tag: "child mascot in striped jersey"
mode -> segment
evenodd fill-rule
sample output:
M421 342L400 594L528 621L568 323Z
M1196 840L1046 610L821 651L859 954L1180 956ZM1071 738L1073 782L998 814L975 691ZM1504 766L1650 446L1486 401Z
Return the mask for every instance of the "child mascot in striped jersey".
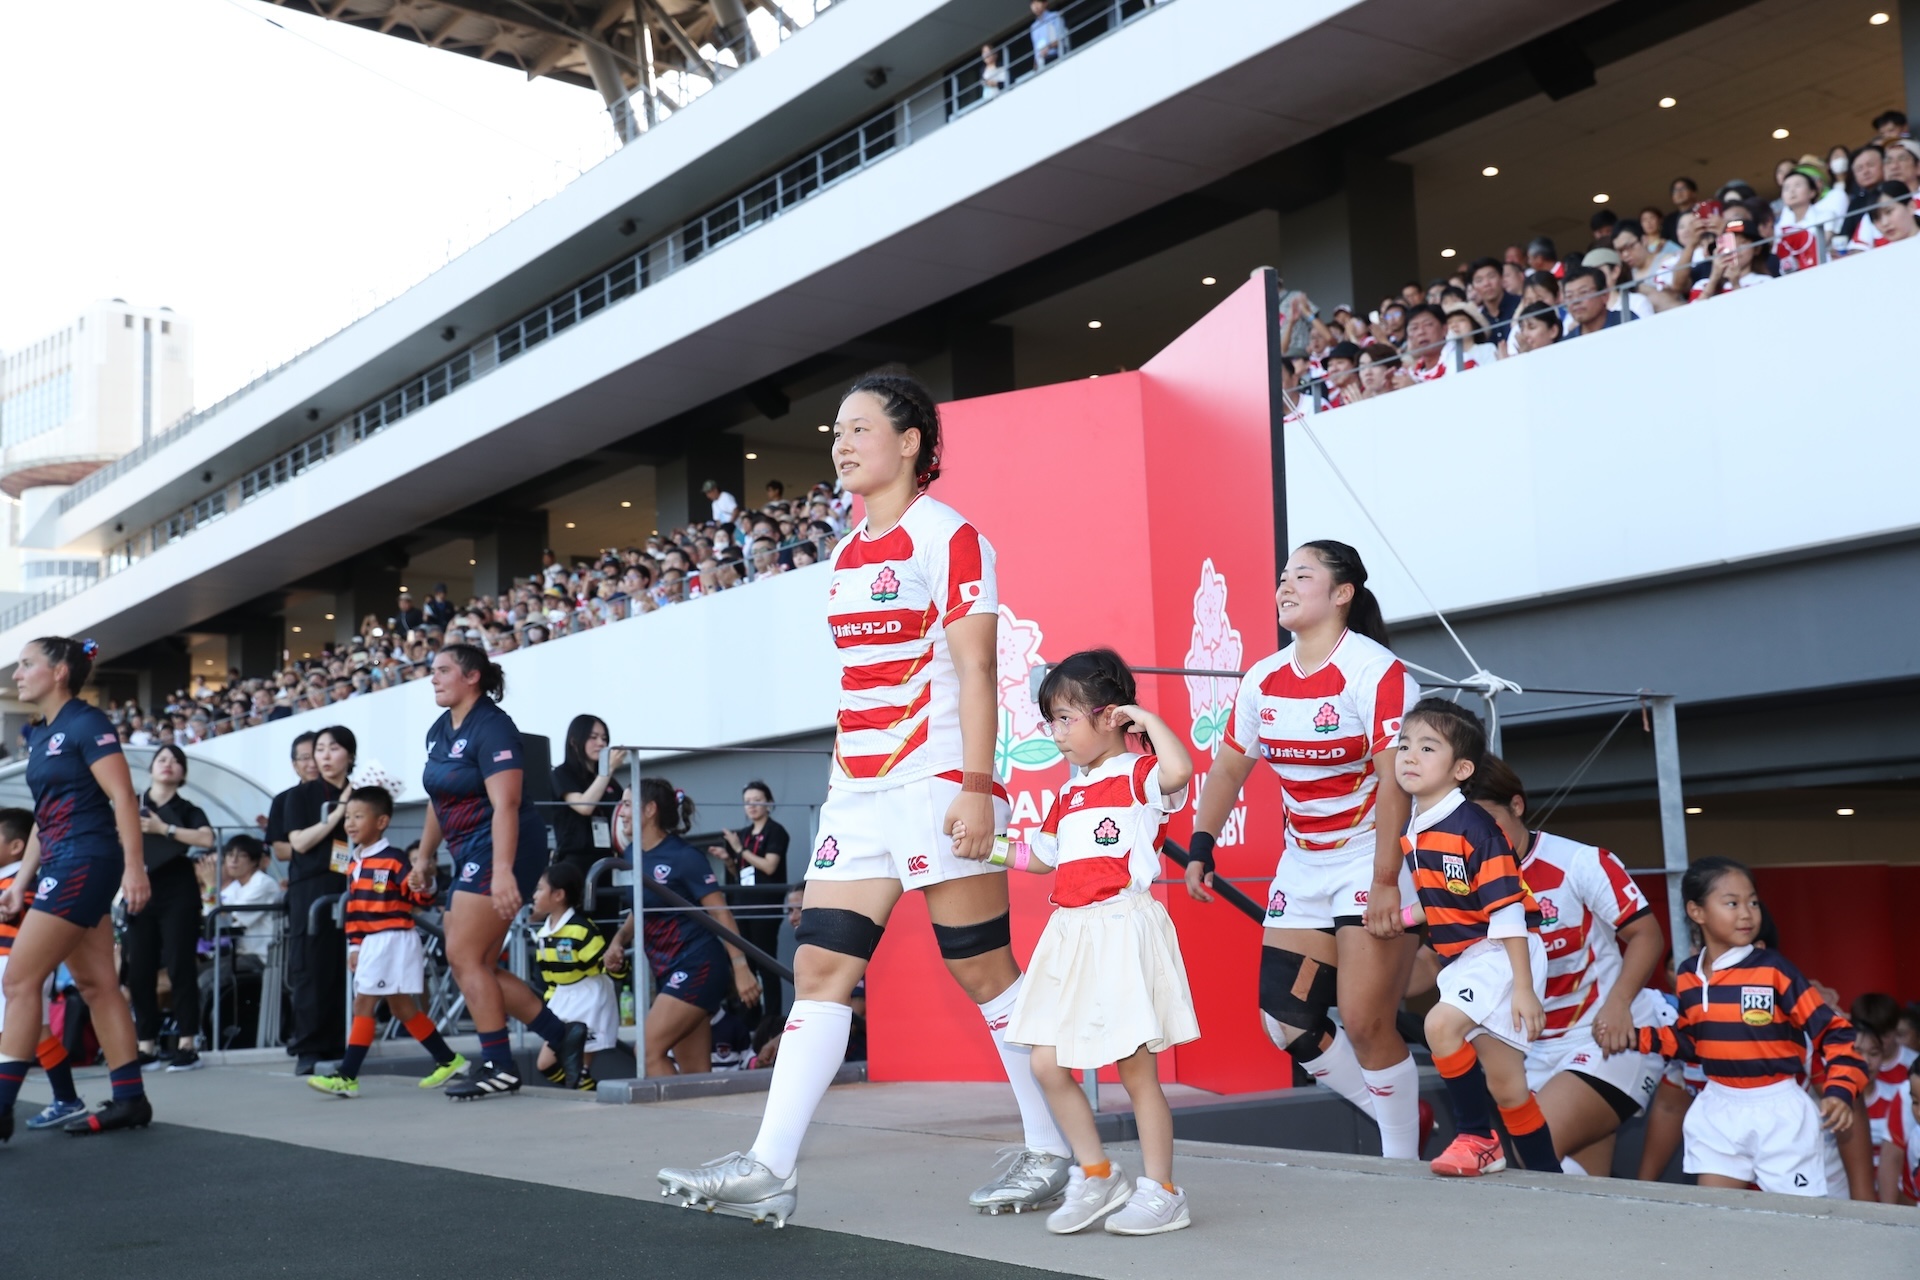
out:
M1684 1170L1698 1176L1699 1185L1818 1197L1827 1194L1828 1178L1821 1131L1844 1132L1853 1124L1855 1101L1867 1086L1866 1066L1855 1050L1855 1030L1783 955L1757 942L1764 916L1749 870L1732 859L1709 857L1691 863L1681 882L1686 912L1702 943L1700 952L1678 965L1675 986L1679 1019L1673 1027L1638 1027L1639 1049L1699 1064L1707 1082L1684 1120ZM1818 1109L1799 1082L1810 1047L1825 1069Z
M605 968L606 937L584 912L585 877L578 865L556 862L542 874L532 900L532 918L543 923L536 934L536 965L546 986L544 999L562 1021L583 1023L589 1029L577 1090L597 1092L597 1083L590 1070L593 1055L616 1045L620 1016L617 992ZM535 1066L553 1084L565 1085L565 1072L551 1046L543 1046Z
M1032 1047L1034 1073L1075 1159L1062 1205L1047 1218L1048 1230L1067 1235L1101 1223L1111 1235L1153 1235L1190 1225L1186 1195L1172 1180L1172 1117L1158 1080L1155 1054L1200 1035L1176 935L1166 909L1149 891L1159 872L1164 822L1183 808L1193 765L1178 736L1160 718L1138 706L1135 679L1117 653L1100 649L1073 654L1047 673L1037 702L1058 747L1077 771L1055 800L1034 843L998 841L990 859L1020 871L1054 872L1053 913L1037 944L1005 1032L1008 1042ZM1104 1152L1089 1103L1071 1073L1114 1063L1134 1106L1145 1176L1132 1181ZM1140 733L1150 755L1128 750L1127 733Z
M437 1088L466 1067L468 1061L448 1046L414 997L425 992L425 954L414 924L413 909L433 903L432 893L418 893L409 886L410 860L384 839L393 811L392 794L381 786L361 786L344 795L346 833L352 848L345 925L354 990L353 1013L346 1054L333 1075L307 1077L310 1088L341 1098L358 1097L359 1073L375 1037L377 1008L383 999L391 1016L399 1020L437 1063L434 1071L419 1082L419 1088Z
M1446 962L1438 978L1439 1000L1425 1019L1428 1043L1448 1091L1458 1133L1430 1168L1444 1176L1480 1176L1507 1168L1488 1103L1490 1092L1522 1164L1533 1172L1561 1172L1549 1130L1525 1076L1526 1047L1543 1029L1547 959L1539 935L1541 913L1521 880L1518 856L1488 812L1467 800L1466 790L1487 748L1484 726L1476 715L1442 698L1426 698L1403 718L1396 764L1397 782L1413 799L1412 816L1402 846L1410 861L1418 902L1403 909L1407 925L1426 921L1431 946Z
M39 1130L58 1126L87 1111L76 1091L70 1063L61 1040L46 1026L48 997L54 981L50 976L42 995L42 1036L35 1055L53 1089L54 1099L43 1111L25 1121L29 1129ZM0 808L0 893L4 893L17 877L32 833L34 818L32 811L16 808ZM0 975L4 974L14 939L19 931L19 921L0 919ZM33 894L29 886L23 894L23 905L31 905ZM5 996L0 992L0 1018L5 1014Z

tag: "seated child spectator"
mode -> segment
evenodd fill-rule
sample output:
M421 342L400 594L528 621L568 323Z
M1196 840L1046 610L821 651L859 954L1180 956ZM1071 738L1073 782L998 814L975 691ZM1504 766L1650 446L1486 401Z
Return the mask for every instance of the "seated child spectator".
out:
M1438 977L1439 1000L1426 1017L1427 1040L1451 1100L1458 1135L1430 1168L1444 1176L1472 1177L1504 1170L1506 1163L1487 1103L1489 1093L1527 1170L1541 1173L1561 1171L1547 1123L1526 1081L1526 1045L1543 1030L1547 959L1539 935L1540 911L1521 879L1517 855L1489 813L1467 800L1465 790L1486 751L1485 729L1477 716L1443 698L1421 700L1404 718L1397 751L1396 780L1413 798L1412 816L1401 846L1411 859L1418 904L1402 908L1409 924L1426 921L1432 948L1447 962Z
M620 1021L618 994L604 964L606 938L582 910L586 879L580 867L572 863L555 863L541 876L532 901L532 918L543 923L535 935L537 947L536 962L545 987L545 999L555 1015L565 1022L580 1022L588 1028L583 1069L576 1087L582 1091L597 1091L597 1082L590 1072L593 1054L615 1047ZM551 1047L543 1045L535 1066L552 1083L565 1085L565 1073Z
M346 1054L333 1075L308 1077L310 1088L342 1098L358 1097L360 1070L376 1035L375 1015L383 999L391 1016L399 1020L436 1062L435 1070L419 1082L419 1088L440 1087L467 1065L467 1060L449 1047L414 998L425 991L425 953L413 919L413 907L432 904L431 894L415 891L409 883L410 862L384 838L393 810L392 794L380 786L363 786L346 793L344 826L352 848L344 923L354 990L353 1013Z

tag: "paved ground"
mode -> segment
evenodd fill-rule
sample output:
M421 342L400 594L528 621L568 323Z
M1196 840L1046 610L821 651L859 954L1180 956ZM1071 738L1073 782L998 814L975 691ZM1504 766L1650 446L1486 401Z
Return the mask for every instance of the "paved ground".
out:
M807 1144L796 1224L781 1232L663 1206L651 1175L661 1162L696 1162L749 1144L763 1100L758 1094L621 1108L531 1088L519 1097L456 1106L398 1076L369 1077L354 1103L320 1097L274 1064L216 1068L150 1082L160 1123L150 1132L84 1140L24 1134L0 1155L0 1200L61 1224L56 1232L15 1234L3 1254L8 1275L322 1276L335 1280L363 1264L394 1276L488 1273L509 1277L604 1264L641 1276L710 1273L792 1277L1214 1276L1380 1274L1410 1277L1552 1272L1556 1280L1661 1272L1803 1279L1810 1268L1839 1264L1860 1274L1909 1275L1920 1252L1920 1211L1515 1173L1471 1184L1434 1180L1418 1164L1206 1144L1181 1144L1176 1173L1194 1200L1194 1229L1149 1240L1048 1236L1037 1217L983 1219L963 1201L1016 1131L1009 1096L996 1086L855 1085L833 1091ZM1463 1241L1506 1240L1493 1251L1462 1248ZM1115 1157L1132 1168L1138 1154L1120 1146Z

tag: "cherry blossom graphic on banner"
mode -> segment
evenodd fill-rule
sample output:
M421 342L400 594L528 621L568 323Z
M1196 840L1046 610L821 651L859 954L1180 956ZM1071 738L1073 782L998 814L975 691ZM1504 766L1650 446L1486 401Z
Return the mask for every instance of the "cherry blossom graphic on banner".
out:
M1237 672L1242 669L1243 649L1241 633L1233 628L1227 614L1228 582L1209 557L1202 562L1199 586L1194 594L1191 640L1182 665L1189 669ZM1231 720L1238 683L1231 677L1186 676L1192 723L1191 740L1197 749L1211 753L1224 737Z
M998 608L997 652L999 721L995 749L995 776L1005 783L1015 768L1036 771L1049 768L1062 758L1032 695L1030 673L1044 662L1040 648L1043 637L1038 623L1019 618L1004 604Z

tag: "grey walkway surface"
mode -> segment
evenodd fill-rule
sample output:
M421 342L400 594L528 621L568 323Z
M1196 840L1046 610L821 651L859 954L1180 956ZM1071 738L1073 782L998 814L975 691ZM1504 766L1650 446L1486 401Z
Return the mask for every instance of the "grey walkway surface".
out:
M625 1277L731 1274L781 1277L1009 1277L1035 1274L1175 1277L1551 1274L1556 1280L1662 1274L1805 1277L1811 1267L1864 1268L1859 1274L1911 1275L1920 1256L1920 1210L1511 1173L1472 1183L1437 1180L1415 1163L1183 1142L1175 1167L1194 1204L1194 1228L1161 1238L1050 1237L1037 1216L983 1218L966 1209L965 1195L1018 1132L1008 1092L993 1085L850 1085L829 1094L804 1152L799 1213L784 1232L663 1206L652 1173L662 1163L694 1163L750 1144L764 1099L759 1094L621 1108L534 1088L515 1098L454 1105L398 1076L369 1077L353 1103L318 1096L281 1068L251 1064L156 1078L150 1085L160 1123L150 1132L86 1140L26 1134L0 1153L0 1180L12 1205L30 1210L68 1205L47 1241L66 1241L88 1264L59 1268L65 1276L182 1275L450 1275L497 1258L493 1275L532 1275L540 1259L620 1266ZM8 1274L50 1274L20 1255L14 1237ZM353 1233L380 1219L378 1249ZM1137 1171L1136 1150L1120 1145L1115 1158Z

